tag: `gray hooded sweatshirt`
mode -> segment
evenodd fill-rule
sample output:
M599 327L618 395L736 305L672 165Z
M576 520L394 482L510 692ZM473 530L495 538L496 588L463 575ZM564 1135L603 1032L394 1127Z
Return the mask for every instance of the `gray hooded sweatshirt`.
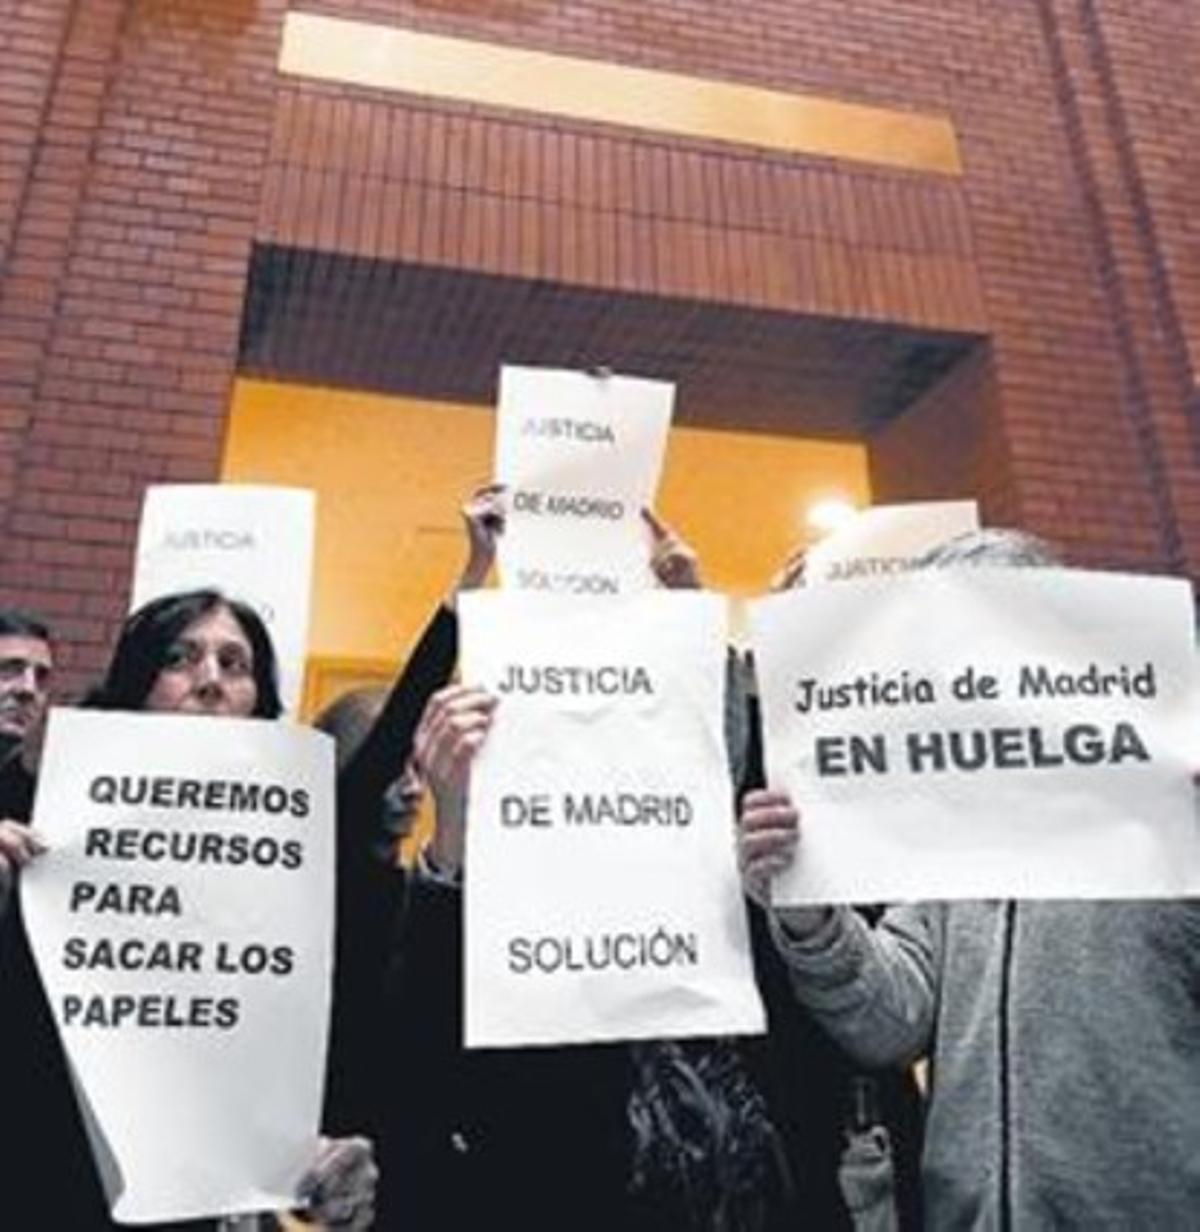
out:
M931 1098L922 1167L926 1223L930 1229L1113 1229L1161 1232L1200 1229L1200 902L969 902L891 908L874 930L846 909L836 909L818 932L796 939L775 916L776 942L790 966L797 994L836 1039L867 1065L885 1065L930 1056Z

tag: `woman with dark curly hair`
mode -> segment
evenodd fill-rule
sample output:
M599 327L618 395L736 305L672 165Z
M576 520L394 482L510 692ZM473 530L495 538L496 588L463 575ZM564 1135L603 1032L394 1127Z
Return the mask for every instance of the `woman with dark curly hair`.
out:
M221 714L230 717L278 718L282 712L276 658L270 636L254 609L213 589L200 589L153 599L128 618L121 631L105 679L86 696L84 706L110 710Z
M74 1232L107 1232L113 1228L51 1011L34 966L18 904L0 924L0 1054L14 1059L4 1085L5 1108L13 1111L0 1120L0 1159L10 1180L2 1208L5 1227L70 1229ZM83 703L95 709L273 719L281 714L275 654L267 630L253 609L210 588L155 599L130 616L122 628L107 673ZM323 1139L303 1186L311 1216L328 1227L351 1232L371 1226L375 1171L370 1144L363 1138ZM251 1226L254 1220L234 1220L224 1226ZM211 1221L185 1227L212 1229Z

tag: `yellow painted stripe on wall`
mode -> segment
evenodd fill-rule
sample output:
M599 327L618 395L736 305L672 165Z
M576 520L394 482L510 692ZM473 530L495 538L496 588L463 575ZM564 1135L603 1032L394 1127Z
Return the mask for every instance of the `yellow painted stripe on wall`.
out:
M287 74L455 101L519 109L558 117L627 126L669 134L952 175L962 171L955 129L948 118L893 110L471 40L426 34L383 25L291 11L286 18L278 69Z

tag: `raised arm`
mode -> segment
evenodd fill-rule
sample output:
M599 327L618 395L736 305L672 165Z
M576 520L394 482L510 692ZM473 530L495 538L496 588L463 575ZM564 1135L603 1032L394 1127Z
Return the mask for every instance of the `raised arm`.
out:
M458 633L455 603L458 593L483 586L494 561L498 539L504 528L503 487L489 484L476 490L461 510L468 552L459 580L432 617L364 741L338 776L339 816L349 824L362 824L363 816L377 817L385 790L398 775L410 755L417 726L431 696L449 682L457 661Z
M792 863L801 847L799 813L785 792L757 791L746 794L739 823L739 860L746 892L768 909L776 946L786 962L796 996L851 1055L867 1066L904 1064L928 1050L932 1038L944 948L945 908L922 904L891 908L873 928L847 907L772 907L771 901L772 878Z
M355 1132L378 1124L378 1069L388 1061L388 1043L382 1027L382 1001L386 970L405 905L405 874L378 855L384 823L384 796L390 784L399 777L413 749L418 724L430 698L451 679L458 656L458 630L453 601L459 590L472 588L485 580L503 524L500 490L494 486L478 490L462 510L468 543L467 560L457 585L433 616L365 739L340 772L337 784L337 866L335 983L326 1088L325 1127L328 1133Z

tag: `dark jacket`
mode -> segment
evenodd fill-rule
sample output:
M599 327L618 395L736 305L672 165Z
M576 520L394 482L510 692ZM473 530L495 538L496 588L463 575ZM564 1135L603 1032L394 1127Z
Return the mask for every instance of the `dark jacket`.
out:
M526 1232L568 1228L666 1232L686 1226L668 1204L630 1192L633 1137L628 1104L635 1085L634 1049L624 1044L468 1051L461 1046L462 992L461 896L457 890L416 878L411 885L403 942L393 976L389 1017L397 1063L383 1075L390 1110L381 1143L382 1188L378 1227L386 1232L416 1228L473 1229L485 1220L516 1223ZM752 910L755 963L769 1019L769 1035L734 1041L747 1075L763 1096L782 1145L792 1189L769 1181L766 1232L850 1228L849 1218L837 1185L856 1069L796 1003L759 911ZM896 1072L877 1076L875 1087L901 1163L901 1198L914 1228L919 1111L910 1080Z
M377 848L387 788L400 774L412 748L415 732L430 696L449 681L457 659L457 619L451 610L439 605L365 739L337 777L337 869L334 982L323 1128L330 1135L374 1133L379 1119L379 1071L395 1061L382 1013L385 975L403 911L405 879L400 870L378 856Z
M449 678L458 648L453 615L439 608L359 753L339 776L337 796L337 879L334 990L323 1126L330 1135L370 1132L377 1117L380 1066L390 1063L381 1010L385 971L403 893L403 875L376 859L371 850L383 792L402 767L428 696ZM61 1232L109 1232L121 1226L111 1223L51 1011L30 951L17 894L0 922L0 1055L9 1059L2 1089L4 1115L0 1116L0 1161L6 1188L0 1204L0 1228ZM0 766L0 817L29 820L35 781L12 759ZM214 1226L209 1222L163 1225L164 1232L201 1232Z
M468 1232L486 1221L513 1222L527 1232L603 1229L607 1232L681 1232L688 1223L674 1196L633 1191L634 1136L630 1116L640 1048L624 1044L468 1051L462 1047L462 905L459 890L414 876L389 982L387 1033L396 1062L380 1071L382 1099L387 1112L380 1137L381 1189L377 1227L384 1232L431 1228ZM839 1188L839 1169L863 1073L796 1002L761 911L749 906L753 958L768 1017L768 1035L707 1045L702 1041L683 1045L693 1057L718 1049L734 1051L741 1069L764 1100L782 1148L785 1179L765 1176L766 1210L761 1232L850 1229L850 1215ZM867 1087L893 1142L902 1228L919 1228L917 1174L920 1145L920 1102L910 1076L895 1070L872 1075ZM725 725L735 777L744 789L762 782L761 739L754 707L747 697L741 666L731 655Z
M69 1229L73 1232L116 1232L119 1226L109 1220L106 1202L80 1116L57 1029L35 965L25 928L18 890L0 921L0 1056L8 1058L3 1081L3 1113L0 1117L0 1160L3 1168L4 1194L0 1216L3 1226L14 1230ZM28 822L32 810L35 782L15 758L0 766L0 816ZM171 1232L201 1232L212 1224L170 1224Z

